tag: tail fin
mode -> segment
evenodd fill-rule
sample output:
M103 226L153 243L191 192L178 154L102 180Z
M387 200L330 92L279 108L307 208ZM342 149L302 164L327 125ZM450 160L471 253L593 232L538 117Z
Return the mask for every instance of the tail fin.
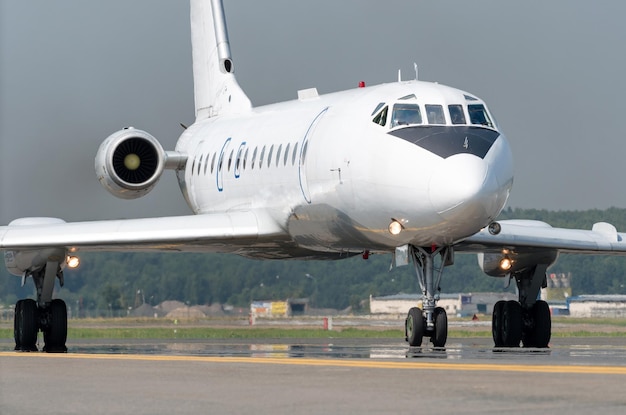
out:
M190 11L195 105L196 119L211 117L224 114L243 112L251 109L251 102L238 84L233 73L234 69L231 57L227 31L222 2L221 0L191 0L191 6Z

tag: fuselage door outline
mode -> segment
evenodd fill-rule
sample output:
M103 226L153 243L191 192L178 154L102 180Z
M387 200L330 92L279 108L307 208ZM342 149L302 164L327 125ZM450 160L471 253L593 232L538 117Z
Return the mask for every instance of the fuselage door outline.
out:
M305 200L309 204L311 204L311 197L309 192L308 183L306 177L306 171L304 165L306 161L306 154L308 147L310 134L321 118L330 107L326 107L316 116L309 126L301 142L298 165L298 172L299 182L302 194Z

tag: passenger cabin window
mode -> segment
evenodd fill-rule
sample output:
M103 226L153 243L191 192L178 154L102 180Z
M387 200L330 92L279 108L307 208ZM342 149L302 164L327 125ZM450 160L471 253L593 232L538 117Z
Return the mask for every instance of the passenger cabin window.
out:
M200 174L202 168L202 164L204 155L201 155L199 161L197 165L197 175L201 175Z
M276 167L278 167L281 155L282 149L282 144L280 144L277 151L276 155L276 159L275 163Z
M222 172L223 170L223 163L224 153L221 153L219 158L218 165L217 170L218 168L218 172Z
M425 105L429 125L430 124L446 124L443 108L441 105Z
M288 165L287 164L288 156L289 158L290 143L288 143L285 149L283 163L284 166Z
M391 125L391 129L397 126L409 125L422 124L422 119L420 109L417 104L409 104L404 103L400 104L395 104L393 108Z
M479 125L483 125L494 128L494 126L483 104L473 104L468 106L468 111L471 123Z
M237 154L235 164L235 172L238 172L240 168L241 164L241 160L243 149L241 146Z
M373 122L382 126L386 125L387 116L388 112L388 107L386 106L374 117Z
M233 159L234 150L235 149L231 150L229 157L228 162L227 170L230 172Z
M295 165L295 161L298 154L297 152L298 148L298 143L296 142L293 149L292 158L292 165Z
M251 168L252 169L254 169L255 164L257 156L257 153L258 147L255 146L255 148L252 155Z
M448 107L449 109L450 117L452 124L466 124L466 121L462 105L449 105Z
M273 144L270 148L268 155L267 162L267 166L269 169L272 160L273 150L274 150L274 146Z
M304 165L307 153L308 145L308 140L306 140L303 145L302 150L300 165Z
M263 165L264 158L266 147L267 146L263 146L263 147L260 154L258 167L261 169Z

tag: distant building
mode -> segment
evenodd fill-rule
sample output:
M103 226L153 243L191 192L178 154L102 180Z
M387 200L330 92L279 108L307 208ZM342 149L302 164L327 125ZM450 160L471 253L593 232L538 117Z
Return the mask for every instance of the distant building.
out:
M504 300L517 300L517 295L513 293L504 292L506 293L470 293L448 294L441 294L438 302L438 306L444 308L449 316L471 316L475 314L491 314L493 310L493 306L497 301ZM422 294L400 294L378 297L370 296L370 310L371 314L390 314L403 315L407 313L410 308L415 306L422 307Z
M569 310L570 316L575 317L600 317L619 318L626 317L626 295L583 295L579 296L568 298Z
M250 310L251 314L257 317L266 317L270 318L281 317L290 317L296 315L302 315L307 313L309 301L308 299L290 299L285 301L254 301L251 303Z

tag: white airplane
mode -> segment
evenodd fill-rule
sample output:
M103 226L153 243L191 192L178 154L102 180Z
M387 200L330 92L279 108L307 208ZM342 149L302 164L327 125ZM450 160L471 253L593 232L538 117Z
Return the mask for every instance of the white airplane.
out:
M393 253L395 265L413 263L423 295L423 308L410 308L406 321L406 338L411 346L420 346L425 336L437 347L443 347L447 339L447 315L437 302L443 268L453 263L456 252L479 253L479 263L487 275L514 278L519 290L519 301L496 303L493 315L493 334L495 346L548 347L551 331L549 305L537 299L548 269L560 252L626 254L625 236L611 225L599 222L590 230L558 229L537 221L494 221L506 203L513 181L511 147L484 102L473 94L435 83L416 81L398 82L321 95L314 89L299 91L297 100L255 108L235 80L221 0L191 0L191 24L196 121L179 138L175 151L165 151L152 134L130 127L113 133L100 146L94 163L99 181L112 195L131 200L150 192L166 168L175 171L183 194L194 215L173 217L67 223L57 218L20 218L0 228L0 245L9 272L22 278L33 277L38 298L18 301L15 308L15 350L35 350L38 331L43 331L45 352L66 352L67 314L65 302L51 297L57 277L63 285L63 269L77 260L79 251L171 251L222 252L263 259L339 259L358 254Z

